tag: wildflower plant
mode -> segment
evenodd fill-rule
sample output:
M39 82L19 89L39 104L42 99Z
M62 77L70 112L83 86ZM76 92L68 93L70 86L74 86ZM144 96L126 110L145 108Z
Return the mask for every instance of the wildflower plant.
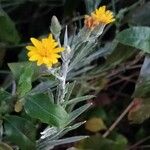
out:
M72 91L73 91L76 83L75 78L87 71L90 71L95 66L89 65L96 57L101 55L104 51L96 51L97 39L103 32L106 25L116 20L115 19L111 11L107 10L106 9L105 5L94 11L90 16L85 15L84 26L80 31L72 37L68 37L68 30L66 25L64 35L62 33L62 28L59 22L55 16L52 19L50 28L51 32L48 36L39 39L31 38L31 44L26 46L29 62L19 63L20 64L15 63L9 64L11 70L14 77L14 80L12 94L2 91L1 92L8 100L13 99L11 105L15 104L14 109L17 113L21 113L25 118L22 118L15 115L4 115L12 111L4 102L2 107L2 111L4 123L4 127L6 131L7 138L13 142L23 150L32 149L46 150L51 149L57 145L78 141L87 137L88 136L77 136L66 138L61 138L67 133L81 126L86 121L75 123L75 119L90 107L93 103L86 103L78 108L74 108L76 104L90 99L94 97L93 95L86 95L80 94L72 95ZM41 135L38 140L35 140L35 129L40 127L43 123L48 125L41 133ZM19 139L23 142L16 142L16 138L20 137L19 132L12 136L11 131L18 129L21 131L25 130L24 136ZM62 34L64 38L60 41L60 34ZM36 82L36 86L32 85ZM35 122L33 124L29 121ZM37 127L35 125L39 122Z

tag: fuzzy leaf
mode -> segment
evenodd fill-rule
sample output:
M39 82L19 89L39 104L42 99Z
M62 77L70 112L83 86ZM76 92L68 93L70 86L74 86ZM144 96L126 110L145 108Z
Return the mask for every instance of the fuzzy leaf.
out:
M69 114L69 118L67 124L71 123L73 121L80 115L89 108L92 104L93 103L90 103L86 104L80 107Z
M71 143L79 141L84 139L88 137L89 136L73 136L75 137L71 137L57 140L51 140L41 143L40 142L40 146L39 144L37 149L40 150L45 150L55 147L53 146L58 146L59 145Z
M77 97L68 101L64 102L64 105L76 104L83 101L88 100L89 100L95 97L94 95L85 95L87 96Z

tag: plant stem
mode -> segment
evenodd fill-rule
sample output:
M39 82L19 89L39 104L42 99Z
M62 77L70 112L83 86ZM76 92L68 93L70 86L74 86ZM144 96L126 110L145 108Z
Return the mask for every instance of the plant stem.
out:
M150 136L148 136L143 139L139 141L130 147L129 148L128 150L130 150L134 149L138 146L150 139Z
M61 73L61 79L58 81L60 82L58 87L58 91L57 104L59 102L63 102L65 94L66 83L66 79L68 71L68 67L69 61L65 61L65 59L62 64L61 71L60 75Z
M119 123L128 112L130 110L134 103L134 101L132 101L128 106L116 120L107 131L103 134L103 138L106 138L110 133Z

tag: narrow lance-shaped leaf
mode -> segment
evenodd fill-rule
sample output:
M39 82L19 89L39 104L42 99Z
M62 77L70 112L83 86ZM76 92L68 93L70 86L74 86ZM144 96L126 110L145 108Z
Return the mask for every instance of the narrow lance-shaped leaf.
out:
M95 97L94 95L85 95L87 96L77 97L68 101L64 102L64 106L65 105L75 104L83 101L88 100Z

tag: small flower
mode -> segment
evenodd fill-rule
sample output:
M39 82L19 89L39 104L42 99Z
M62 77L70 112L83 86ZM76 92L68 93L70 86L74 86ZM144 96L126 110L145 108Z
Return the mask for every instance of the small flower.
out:
M106 6L103 6L99 8L95 10L95 11L91 13L91 16L86 15L85 18L85 19L84 23L86 27L92 29L90 28L95 28L97 26L101 24L105 25L110 23L114 21L115 21L115 19L112 12L110 10L106 10Z
M58 42L56 42L53 38L51 33L47 38L44 38L40 40L33 38L30 39L33 44L33 46L26 46L26 47L29 51L27 55L28 55L30 61L37 61L37 65L39 66L43 64L44 65L45 65L49 68L51 68L54 63L55 65L58 61L58 57L59 58L62 56L59 53L65 50L64 49L63 47L58 47Z

